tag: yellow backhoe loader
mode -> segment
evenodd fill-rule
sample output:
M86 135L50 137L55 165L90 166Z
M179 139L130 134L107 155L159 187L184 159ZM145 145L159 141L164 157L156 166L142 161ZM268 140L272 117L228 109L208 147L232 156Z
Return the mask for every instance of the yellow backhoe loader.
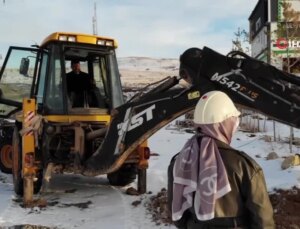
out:
M163 126L194 108L200 96L208 91L221 90L230 96L235 103L261 112L274 119L298 128L300 127L300 98L299 94L300 82L299 77L279 70L272 66L252 58L241 52L234 51L225 56L207 47L202 48L198 64L193 63L194 68L185 67L191 78L186 78L186 74L166 78L139 91L128 101L124 102L122 89L115 51L117 47L116 40L105 37L81 34L56 32L50 35L37 47L28 48L10 47L0 72L0 115L3 119L0 124L1 136L1 171L12 172L15 192L23 196L25 206L33 202L33 197L49 179L53 171L71 171L88 176L106 174L111 185L126 185L138 178L138 191L143 194L146 190L146 172L150 151L147 145L147 139ZM80 63L87 81L69 77L70 66ZM189 87L179 87L181 79L190 82ZM75 81L76 90L72 91L72 85Z

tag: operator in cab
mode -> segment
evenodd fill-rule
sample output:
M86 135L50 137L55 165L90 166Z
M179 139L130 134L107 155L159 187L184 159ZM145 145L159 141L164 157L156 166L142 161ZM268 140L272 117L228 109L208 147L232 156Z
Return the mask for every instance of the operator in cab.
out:
M188 140L180 152L173 157L168 168L168 206L171 213L173 222L178 228L195 229L229 228L254 229L275 229L275 225L273 215L273 209L270 201L262 168L249 156L245 153L232 148L230 144L234 134L238 128L240 113L230 98L224 93L220 91L210 91L203 95L199 100L195 108L194 115L194 123L196 130L196 134ZM180 72L184 72L186 78L190 81L198 74L200 66L196 64L200 57L201 52L195 47L186 51L181 57ZM181 69L187 67L189 69Z
M81 71L80 61L75 59L71 61L71 71L66 74L66 78L68 95L70 99L72 107L95 107L102 108L106 107L105 102L100 93L99 88L96 87L95 81L93 77L86 73Z

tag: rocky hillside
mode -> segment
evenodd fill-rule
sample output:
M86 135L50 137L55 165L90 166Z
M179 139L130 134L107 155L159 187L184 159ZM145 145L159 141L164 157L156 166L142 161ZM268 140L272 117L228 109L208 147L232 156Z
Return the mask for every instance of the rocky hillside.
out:
M157 59L145 57L126 57L118 59L120 74L121 72L121 80L124 87L142 87L148 85L148 84L162 79L168 76L173 76L178 75L179 62L178 59Z

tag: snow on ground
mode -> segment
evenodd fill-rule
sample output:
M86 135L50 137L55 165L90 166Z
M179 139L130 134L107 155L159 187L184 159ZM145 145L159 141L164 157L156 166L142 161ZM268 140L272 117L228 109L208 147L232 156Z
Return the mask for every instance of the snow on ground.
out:
M123 188L113 187L108 184L105 176L91 178L78 175L58 175L53 178L46 193L41 196L48 200L48 206L43 209L37 208L29 209L25 209L20 206L20 200L14 194L11 175L0 173L0 228L7 228L13 225L22 225L27 224L47 226L53 228L85 228L136 229L141 228L145 229L160 228L167 228L174 229L174 226L157 225L152 221L151 216L147 211L145 205L151 196L154 195L162 189L167 187L167 168L171 157L179 151L192 134L177 130L170 125L160 130L149 139L149 144L153 153L159 154L151 158L147 177L148 193L140 196L130 196L124 193L129 186ZM273 136L272 122L268 120L265 132L249 133L238 131L235 135L232 144L232 146L247 153L257 161L263 168L265 174L268 190L271 192L276 188L288 189L293 186L300 187L300 166L283 170L280 167L284 156L290 155L288 144L280 142L278 143L265 141L265 136ZM289 135L290 127L276 123L277 136L283 138ZM275 151L280 157L274 160L266 160L265 158L269 153ZM294 129L295 137L299 137L300 133L299 129ZM300 149L294 145L293 152L298 154ZM133 206L133 202L140 202L137 206ZM137 186L135 182L132 186Z
M263 169L266 179L266 181L269 192L272 192L276 188L288 189L294 186L300 187L300 166L283 170L281 168L281 164L284 158L291 155L289 148L289 144L278 141L279 142L266 142L264 137L266 136L273 137L272 122L268 122L267 132L261 132L255 133L254 137L251 136L254 134L248 133L244 133L240 131L235 134L233 141L231 145L237 149L245 152L257 161ZM289 136L290 132L290 127L282 124L276 123L276 131L281 137L281 138ZM275 160L266 160L267 155L272 152L276 152L278 154L279 158ZM293 154L300 153L300 148L293 145ZM300 136L299 129L294 129L295 138Z

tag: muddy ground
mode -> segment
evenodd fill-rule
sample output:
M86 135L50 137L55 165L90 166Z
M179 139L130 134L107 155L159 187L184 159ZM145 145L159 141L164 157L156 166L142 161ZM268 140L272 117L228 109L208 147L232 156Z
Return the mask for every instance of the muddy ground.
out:
M294 187L289 190L275 190L275 192L270 195L270 199L272 203L274 210L274 217L276 224L276 229L300 229L300 189ZM172 224L170 213L167 208L167 189L163 189L155 195L148 193L151 197L149 199L143 197L139 200L132 202L132 206L139 207L143 204L146 208L148 213L151 217L153 222L158 226L163 225L168 226ZM17 225L9 229L50 229L49 227L36 225Z
M270 194L270 199L272 203L274 210L274 217L276 224L276 229L300 229L300 189L295 187L289 190L277 190L272 194ZM151 196L150 201L145 204L147 208L149 214L151 214L152 220L158 225L168 225L172 224L170 214L167 208L167 193L166 189L162 189L158 194Z
M298 189L294 187L295 188L293 188L289 190L276 190L276 194L271 194L270 197L274 210L274 215L277 229L300 229L300 189Z

